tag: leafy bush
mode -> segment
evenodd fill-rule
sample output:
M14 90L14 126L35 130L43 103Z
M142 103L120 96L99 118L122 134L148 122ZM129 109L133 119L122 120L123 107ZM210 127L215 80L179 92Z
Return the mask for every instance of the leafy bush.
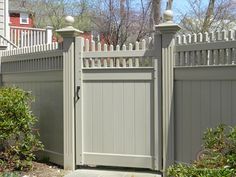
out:
M191 165L181 164L177 164L168 168L167 172L168 176L181 177L187 177L191 176L192 177L236 177L236 127L231 127L223 125L220 125L214 129L208 129L204 134L203 142L204 140L203 149L195 162Z
M0 171L10 170L29 170L32 166L32 162L35 158L34 152L43 149L43 144L39 141L37 133L33 131L33 127L36 122L36 118L30 110L30 104L33 100L31 95L29 93L17 88L1 88L0 91Z
M0 173L0 177L21 177L16 173L6 172L1 174Z
M199 168L194 165L178 164L175 165L168 168L168 176L181 177L235 177L236 173L235 169L223 168L214 169L204 168Z

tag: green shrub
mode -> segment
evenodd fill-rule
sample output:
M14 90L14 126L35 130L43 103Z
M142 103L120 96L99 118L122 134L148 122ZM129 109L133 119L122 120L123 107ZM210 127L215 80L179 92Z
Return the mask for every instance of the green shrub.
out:
M0 91L0 171L9 170L29 170L32 166L32 162L35 158L34 152L43 149L43 144L39 141L37 133L33 131L33 127L36 122L36 118L30 110L30 105L33 100L31 95L29 93L17 88L1 88Z
M194 165L178 164L175 165L168 168L168 176L181 177L235 177L236 172L235 169L223 168L214 169L204 168L199 168Z
M231 127L223 125L220 125L214 129L209 129L204 133L203 144L203 149L199 155L196 161L191 165L181 164L177 164L172 166L168 168L167 172L168 176L181 177L190 177L188 176L195 177L236 177L236 127Z
M5 173L0 174L0 177L20 177L20 175L18 175L18 174L14 172L14 173L9 172L5 172Z

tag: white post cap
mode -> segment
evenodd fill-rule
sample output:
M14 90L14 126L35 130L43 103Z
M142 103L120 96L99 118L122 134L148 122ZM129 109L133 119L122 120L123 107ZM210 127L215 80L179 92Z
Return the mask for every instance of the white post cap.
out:
M57 32L63 37L73 37L77 36L82 33L84 32L77 29L72 26L74 22L75 22L74 17L70 16L67 16L65 19L67 26L64 28L57 30L55 31Z
M66 16L65 19L66 22L68 26L72 26L74 23L75 22L74 17L70 16Z
M163 18L165 23L173 23L173 11L168 9L169 10L165 10L163 14Z

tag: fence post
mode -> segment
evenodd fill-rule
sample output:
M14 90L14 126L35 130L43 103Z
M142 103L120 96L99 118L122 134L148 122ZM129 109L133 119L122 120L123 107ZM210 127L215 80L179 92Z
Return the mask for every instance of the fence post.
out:
M49 26L47 26L46 29L46 42L47 44L51 44L52 43L53 31L53 27Z
M74 18L70 16L67 16L66 19L67 24L68 22L68 26L62 29L57 30L57 31L63 38L63 130L64 138L63 136L64 142L64 169L74 170L75 168L75 120L74 106L75 89L74 91L75 83L75 76L74 78L75 71L74 67L75 61L75 37L79 35L82 32L72 27L73 21L74 23Z
M174 106L174 74L173 70L174 64L174 60L175 34L181 29L178 25L173 23L172 18L173 20L173 14L171 10L166 10L163 15L165 22L156 26L156 44L159 45L161 44L161 62L158 68L162 74L158 76L162 78L160 82L161 88L161 97L158 98L161 99L161 108L163 136L163 164L163 168L164 170L170 165L174 162Z
M2 63L1 60L2 62L2 52L0 52L0 87L3 86L2 79L2 65L1 67Z
M76 164L83 165L83 153L82 149L83 143L82 139L83 139L82 135L83 127L83 123L82 119L83 115L83 85L82 87L83 81L82 69L83 61L83 56L84 38L82 37L77 37L75 40L75 59L76 57L75 64L75 90L80 93L78 93L75 98L75 112L76 122L75 120L76 126L76 131L75 129L76 135Z

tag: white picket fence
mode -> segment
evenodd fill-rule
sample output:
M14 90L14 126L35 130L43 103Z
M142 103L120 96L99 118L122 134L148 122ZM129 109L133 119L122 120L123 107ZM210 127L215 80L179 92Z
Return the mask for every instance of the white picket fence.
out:
M229 65L236 64L236 40L235 31L231 30L232 31L226 31L207 33L192 34L177 36L176 41L176 55L175 66L198 66L202 65L206 66Z
M52 29L53 28L49 27L45 29L38 28L20 27L14 26L10 26L10 41L19 47L27 47L35 45L45 44L53 42L52 41Z

